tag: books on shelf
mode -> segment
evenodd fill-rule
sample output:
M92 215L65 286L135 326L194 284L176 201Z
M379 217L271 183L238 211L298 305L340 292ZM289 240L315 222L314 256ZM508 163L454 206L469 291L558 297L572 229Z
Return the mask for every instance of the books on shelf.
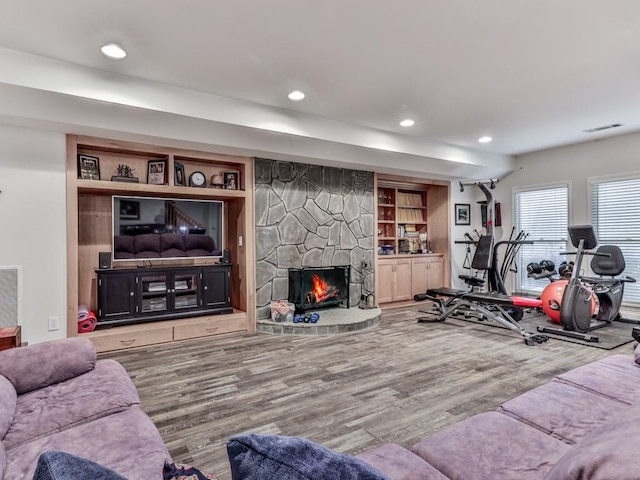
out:
M398 191L397 196L397 200L398 206L421 207L423 206L422 199L422 195L419 193L414 193L404 192Z
M148 287L148 291L151 292L160 292L166 290L166 287L165 282L149 282Z
M425 223L423 216L423 210L419 209L406 209L398 208L398 222L403 223Z

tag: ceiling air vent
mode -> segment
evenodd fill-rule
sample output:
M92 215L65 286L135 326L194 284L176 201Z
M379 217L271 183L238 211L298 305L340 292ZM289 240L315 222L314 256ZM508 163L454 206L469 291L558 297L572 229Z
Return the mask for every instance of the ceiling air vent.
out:
M620 123L617 123L613 124L602 126L597 127L584 130L582 131L586 133L591 133L598 132L609 129L623 126L624 125Z

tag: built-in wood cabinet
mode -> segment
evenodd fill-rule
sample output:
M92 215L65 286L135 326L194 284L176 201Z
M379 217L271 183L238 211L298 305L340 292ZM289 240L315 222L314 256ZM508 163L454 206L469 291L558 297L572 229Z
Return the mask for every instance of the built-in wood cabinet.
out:
M411 259L411 296L418 294L424 293L428 290L426 289L444 287L444 266L442 256L426 256Z
M440 287L450 284L449 197L449 183L435 180L421 182L415 179L395 176L376 175L376 202L375 209L377 217L376 259L376 297L379 304L411 300L416 293L423 293L429 288Z
M411 272L412 272L411 259L407 258L386 258L378 260L378 276L381 280L378 290L378 303L384 303L398 301L410 300L412 297Z
M171 267L128 269L105 269L97 271L98 304L97 317L97 329L111 326L197 316L205 314L232 313L230 294L231 265L220 264L214 265L187 267Z
M68 240L67 263L67 336L87 335L99 350L145 345L232 331L255 331L254 163L253 158L91 137L67 135L67 234ZM78 306L84 304L97 314L99 293L97 275L99 252L111 252L113 235L112 200L113 195L179 199L222 200L224 223L220 248L229 249L231 265L226 267L230 276L229 291L224 293L233 313L218 315L213 320L206 317L191 318L195 308L189 295L168 294L164 301L173 314L172 320L152 322L139 325L117 326L110 329L78 334ZM117 303L105 308L106 315L113 319L121 318L138 305L139 293L124 270L139 267L199 267L219 264L219 259L181 259L165 260L158 258L134 263L112 264L112 271L122 270L122 279L110 278L112 289L122 288L130 298L122 296ZM215 294L218 290L198 290L200 301L210 309L219 301ZM148 184L152 161L163 165L164 176L158 184ZM100 175L87 175L81 168L80 155L90 160L87 166L91 169L93 157ZM189 179L194 172L201 172L206 180L203 186L190 186ZM204 271L201 285L207 285L218 272ZM148 301L151 309L163 304L152 291ZM122 181L123 165L138 181ZM235 189L223 188L225 178L233 178ZM176 281L169 273L168 284ZM233 327L227 322L233 319Z

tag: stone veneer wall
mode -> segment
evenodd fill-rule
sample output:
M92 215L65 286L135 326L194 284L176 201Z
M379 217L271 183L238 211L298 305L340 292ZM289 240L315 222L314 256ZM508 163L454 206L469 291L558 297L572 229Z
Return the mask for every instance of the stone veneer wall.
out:
M373 265L374 256L373 173L369 172L262 159L255 159L256 190L255 194L256 210L256 257L257 319L269 318L270 312L270 301L288 299L288 268L351 265L350 294L350 303L352 307L359 305L362 295L367 295L374 292L374 280Z

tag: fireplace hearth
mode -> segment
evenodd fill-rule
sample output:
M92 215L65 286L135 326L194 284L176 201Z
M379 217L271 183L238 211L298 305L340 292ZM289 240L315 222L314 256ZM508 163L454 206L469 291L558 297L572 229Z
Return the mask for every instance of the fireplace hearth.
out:
M345 266L319 267L306 267L298 269L289 269L289 301L295 305L295 311L299 313L311 310L333 307L340 307L349 308L349 291L350 265Z

